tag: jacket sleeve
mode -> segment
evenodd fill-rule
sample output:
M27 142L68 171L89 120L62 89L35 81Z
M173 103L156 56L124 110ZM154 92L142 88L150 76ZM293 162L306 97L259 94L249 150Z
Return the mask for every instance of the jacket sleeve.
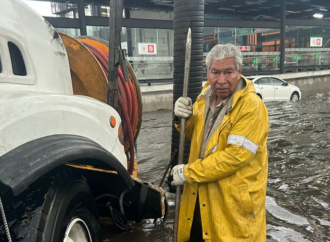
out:
M186 119L185 128L185 137L189 139L191 139L194 127L195 113L196 115L195 109L198 109L196 101L193 105L193 113L189 119L187 121ZM181 121L177 121L179 122L175 122L174 125L175 127L178 131L180 134L181 126Z
M204 160L200 159L184 167L184 173L188 182L206 183L215 181L228 176L236 172L249 163L258 151L258 149L266 144L269 128L267 111L263 103L252 98L249 100L244 100L236 117L232 117L232 125L227 140L226 148L223 150L219 150L207 156Z

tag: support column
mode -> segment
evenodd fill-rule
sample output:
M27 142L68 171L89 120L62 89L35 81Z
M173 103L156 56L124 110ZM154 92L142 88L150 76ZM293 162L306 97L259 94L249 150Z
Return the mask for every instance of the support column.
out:
M285 42L286 38L285 35L286 17L286 0L281 0L281 27L280 31L281 35L280 44L280 73L285 73L285 63L284 65L285 59Z
M85 0L77 0L78 10L79 19L80 33L81 36L86 35L87 35L86 21L85 12L85 8L84 10L85 4Z
M132 33L130 32L133 30L129 27L126 28L127 36L127 53L129 57L132 57L133 56L132 45ZM129 8L125 8L125 15L126 19L129 19L130 17L130 10Z
M120 55L121 33L122 24L123 0L110 0L110 7L109 28L110 26L109 35L109 51L109 61L108 84L108 94L107 103L115 109L117 110L118 106L118 70Z

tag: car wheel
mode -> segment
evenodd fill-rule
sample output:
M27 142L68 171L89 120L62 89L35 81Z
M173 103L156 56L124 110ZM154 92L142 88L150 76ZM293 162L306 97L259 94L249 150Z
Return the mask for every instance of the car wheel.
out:
M291 96L290 101L295 102L299 100L299 94L296 92L294 92Z
M257 94L261 100L262 100L262 96L259 94Z

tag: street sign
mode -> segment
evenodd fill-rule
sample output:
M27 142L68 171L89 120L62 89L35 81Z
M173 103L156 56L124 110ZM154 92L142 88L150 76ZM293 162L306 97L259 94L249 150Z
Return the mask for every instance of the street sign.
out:
M156 55L157 53L157 51L156 44L152 43L138 43L138 54L141 55Z
M251 34L251 28L240 28L236 30L236 35L238 36L247 35Z
M322 47L323 37L310 37L310 47Z
M233 35L233 31L226 31L228 32L223 32L219 33L219 37L231 37Z

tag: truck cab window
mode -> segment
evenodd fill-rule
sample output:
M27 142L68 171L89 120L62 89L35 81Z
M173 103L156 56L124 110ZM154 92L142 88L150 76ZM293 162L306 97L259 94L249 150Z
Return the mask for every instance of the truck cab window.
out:
M26 69L23 57L20 50L19 49L14 43L10 42L8 42L8 44L11 60L13 72L14 75L22 76L26 76Z

